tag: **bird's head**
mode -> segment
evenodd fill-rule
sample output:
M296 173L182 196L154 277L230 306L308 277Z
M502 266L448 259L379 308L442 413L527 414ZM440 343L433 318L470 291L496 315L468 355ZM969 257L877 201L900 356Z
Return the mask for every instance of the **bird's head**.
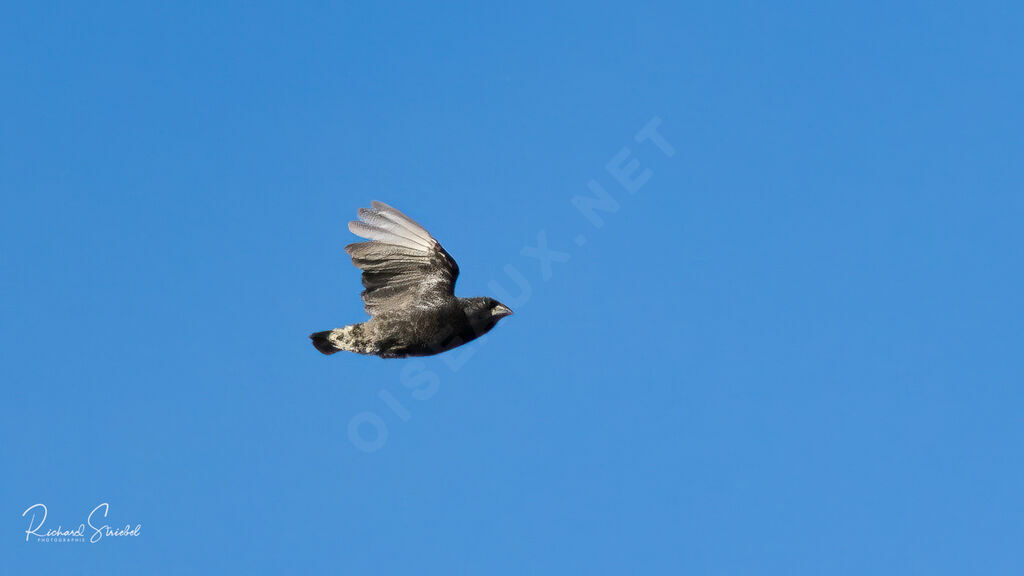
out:
M476 329L479 334L489 331L500 319L513 314L511 309L492 298L486 297L472 298L464 299L464 308L469 319Z

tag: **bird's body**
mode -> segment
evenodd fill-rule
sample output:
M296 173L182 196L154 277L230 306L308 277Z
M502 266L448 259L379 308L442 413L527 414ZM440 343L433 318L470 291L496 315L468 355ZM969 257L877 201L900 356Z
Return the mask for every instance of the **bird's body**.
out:
M351 222L349 227L352 232L371 240L345 247L356 266L363 270L363 299L366 310L372 317L368 321L310 335L315 347L325 355L343 350L388 358L431 355L446 351L472 340L487 332L502 318L511 314L511 310L491 298L459 298L454 295L454 286L459 270L454 260L420 225L397 210L379 202L372 202L373 209L359 209L360 222Z
M448 350L477 338L494 326L486 323L474 324L466 310L468 305L463 298L453 298L450 302L428 309L415 309L384 314L372 318L366 322L312 335L314 343L320 351L328 354L341 350L390 358L433 355Z

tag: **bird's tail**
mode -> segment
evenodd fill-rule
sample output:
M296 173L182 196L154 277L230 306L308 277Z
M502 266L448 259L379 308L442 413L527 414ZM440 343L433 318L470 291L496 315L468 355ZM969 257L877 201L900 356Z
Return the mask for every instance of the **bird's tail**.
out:
M310 335L313 344L317 350L326 355L332 354L341 350L342 348L336 346L331 340L332 330L314 333Z
M332 330L314 333L309 336L317 350L326 355L332 354L343 350L366 354L374 353L369 348L368 343L363 336L363 324L355 324Z

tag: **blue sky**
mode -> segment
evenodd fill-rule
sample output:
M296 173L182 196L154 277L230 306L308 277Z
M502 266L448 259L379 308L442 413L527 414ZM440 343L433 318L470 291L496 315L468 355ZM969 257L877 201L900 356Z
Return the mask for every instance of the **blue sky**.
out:
M8 7L0 25L0 188L0 347L5 395L0 420L0 572L7 574L247 573L438 574L1019 574L1024 568L1022 333L1022 8L1013 3L687 3L522 3L496 8L467 3L434 6L256 3L197 6L40 2ZM344 252L348 221L373 199L389 202L423 223L460 263L459 295L500 295L516 312L482 341L438 357L400 361L316 353L306 335L363 319L358 276ZM110 525L142 525L138 537L106 537L96 544L25 541L27 507L44 502L50 527L76 525L105 501ZM594 181L615 201L598 228L573 203ZM612 174L617 165L646 180L632 195ZM636 134L653 121L674 153Z

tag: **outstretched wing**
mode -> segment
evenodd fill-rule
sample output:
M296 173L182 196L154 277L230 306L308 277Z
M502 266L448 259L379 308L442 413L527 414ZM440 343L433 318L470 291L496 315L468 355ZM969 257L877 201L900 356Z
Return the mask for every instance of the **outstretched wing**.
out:
M345 247L355 266L363 270L362 282L365 289L362 294L366 312L372 316L386 311L414 307L428 307L453 296L455 283L459 272L456 262L424 228L403 213L383 203L374 201L371 209L362 208L357 212L361 221L351 221L348 226L351 232L370 241L351 244Z

